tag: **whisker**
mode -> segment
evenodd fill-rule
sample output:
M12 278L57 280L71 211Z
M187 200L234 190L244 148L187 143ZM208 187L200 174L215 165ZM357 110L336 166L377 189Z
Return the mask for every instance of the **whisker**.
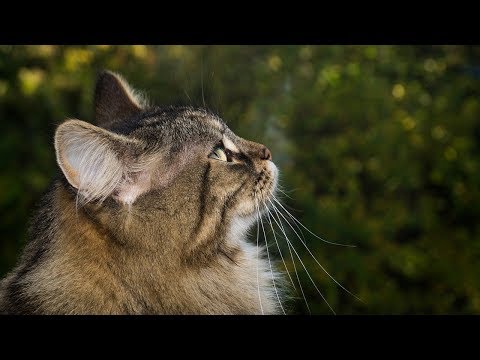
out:
M288 276L295 290L296 290L296 287L294 282L289 272L281 250L278 242L276 236L270 217L270 210L265 206L267 210L267 218L269 222L274 238L276 244L282 261L286 270Z
M336 315L335 311L333 309L328 302L322 293L318 288L316 284L310 275L310 274L307 269L293 245L289 240L285 232L282 227L282 231L287 242L291 247L300 262L306 273L308 277L317 291L325 302L332 312L332 313ZM281 227L280 226L273 216L272 217L275 221L279 227ZM278 217L279 221L281 221L279 217L277 212L277 218Z
M304 293L303 289L298 272L296 266L295 259L291 250L291 248L289 242L287 242L287 246L291 257L294 269L301 293L306 305L310 315L311 311L308 302ZM268 215L268 216L273 232L276 239L275 234L276 233L273 227L270 217L270 215ZM293 282L287 269L287 272L293 285ZM280 222L281 230L284 232L283 226L282 226ZM276 221L272 212L272 217L274 221ZM277 210L273 209L274 213ZM268 210L268 213L270 213L270 210ZM294 285L295 291L296 289ZM277 225L278 227L278 222Z
M290 223L272 202L269 200L271 204L278 212L287 223L296 235L307 250L314 260L327 275L340 287L345 291L358 300L362 302L364 301L360 299L360 298L352 293L348 290L342 285L331 275L329 273L320 263L313 254L308 247L295 230Z
M299 190L301 190L300 188L288 189L285 188L282 183L282 179L280 178L279 177L277 184L276 190L280 190L281 192L285 194L289 193L293 193ZM294 200L293 198L292 200Z
M271 275L274 289L277 297L278 302L281 308L284 315L286 315L285 311L282 305L276 286L271 263L270 258L268 247L267 239L263 223L260 212L259 213L259 208L258 204L257 199L255 199L256 201L257 211L259 214L260 223L261 225L264 236L265 245L266 245L267 254L270 270Z
M279 188L278 188L278 184L277 187L277 188L273 197L277 197L277 201L279 197L281 201L283 196L290 199L290 200L295 201L295 199L290 196L284 191ZM302 210L294 208L291 206L287 204L285 204L283 205L293 211L301 212ZM279 192L280 192L280 196L278 193ZM278 192L276 191L278 190Z
M264 314L264 312L261 298L259 280L259 266L258 268L259 262L259 221L258 223L259 216L258 209L257 212L257 236L256 240L257 252L256 271L257 279L257 287L259 300L261 312L263 316Z
M277 185L277 189L275 190L278 190L280 192L285 196L292 200L295 200L283 190L278 186L280 185Z
M356 245L344 244L328 241L322 238L315 234L311 231L298 220L274 197L276 196L273 196L274 201L287 213L287 215L300 225L311 234L322 241L329 244L347 247L356 247Z
M305 235L304 235L302 230L298 225L298 224L294 222L293 225L297 228L300 233L300 236L301 234L303 240L306 241ZM278 202L278 199L273 194L272 198ZM287 215L289 215L288 213Z

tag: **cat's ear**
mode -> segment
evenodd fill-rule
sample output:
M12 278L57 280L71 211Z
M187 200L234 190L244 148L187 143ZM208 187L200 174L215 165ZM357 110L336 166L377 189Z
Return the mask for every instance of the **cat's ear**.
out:
M131 117L136 114L142 111L146 104L145 98L140 96L138 92L131 88L129 84L121 76L110 71L103 71L98 76L95 91L95 123L99 126L104 126L113 124Z
M146 162L141 157L143 147L141 143L114 133L80 120L67 120L57 128L54 141L57 161L68 182L77 189L81 201L86 202L93 200L103 200L112 195L121 202L127 204L132 204L139 195L147 190L149 183L144 180L146 171L141 164Z

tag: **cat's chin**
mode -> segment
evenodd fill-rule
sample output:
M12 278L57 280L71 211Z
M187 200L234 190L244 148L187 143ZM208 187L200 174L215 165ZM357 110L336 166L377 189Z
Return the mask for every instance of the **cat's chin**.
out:
M254 214L260 213L260 215L264 215L267 211L267 208L271 208L271 204L275 197L275 193L277 188L278 182L278 178L279 172L277 166L271 161L269 160L265 162L264 172L265 171L269 174L266 176L267 180L265 183L266 186L254 191L254 196L252 202L252 206Z

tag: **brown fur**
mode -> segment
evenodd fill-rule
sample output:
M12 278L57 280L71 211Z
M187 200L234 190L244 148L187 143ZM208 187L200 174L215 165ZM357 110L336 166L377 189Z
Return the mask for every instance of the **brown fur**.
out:
M279 313L279 306L272 285L272 275L262 252L257 260L257 248L245 240L247 229L255 223L256 212L255 195L263 209L263 203L275 190L277 174L267 149L262 145L239 138L216 116L201 109L183 108L147 108L134 98L134 93L119 76L108 72L100 76L96 91L97 126L77 120L68 120L57 128L55 143L58 162L63 174L52 183L41 203L29 230L31 239L15 269L0 282L0 313L64 314L242 314ZM211 158L212 149L226 137L236 150L230 163Z

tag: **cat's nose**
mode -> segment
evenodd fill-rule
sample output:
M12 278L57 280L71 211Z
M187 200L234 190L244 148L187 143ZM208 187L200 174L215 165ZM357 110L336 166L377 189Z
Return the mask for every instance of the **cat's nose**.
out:
M261 159L264 160L272 160L272 156L270 151L265 145L261 151Z

